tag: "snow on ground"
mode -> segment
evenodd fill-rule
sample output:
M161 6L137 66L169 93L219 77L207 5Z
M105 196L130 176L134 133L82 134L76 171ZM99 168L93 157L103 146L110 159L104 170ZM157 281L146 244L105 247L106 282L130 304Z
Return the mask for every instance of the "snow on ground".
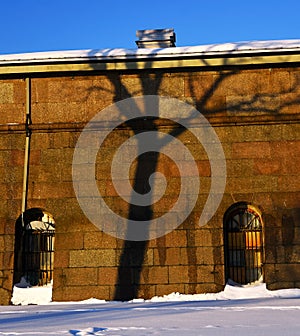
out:
M13 305L24 305L35 304L39 305L51 303L52 299L52 283L44 286L35 286L31 287L29 283L28 284L23 276L20 282L14 286L12 299L11 300Z
M5 335L69 335L146 336L150 335L175 336L204 336L208 335L229 336L235 335L240 336L250 335L295 336L300 334L300 289L285 289L274 291L269 291L264 283L259 283L253 286L245 287L228 284L221 293L186 295L175 293L161 297L155 297L150 300L137 299L130 302L110 302L94 299L78 302L66 302L62 303L50 302L49 296L44 295L47 290L51 293L51 287L14 288L13 302L19 306L0 306L0 336ZM33 296L39 296L39 304L23 305L29 304Z
M184 301L233 300L243 299L264 298L287 298L300 297L300 289L286 289L271 291L266 288L266 284L261 281L259 281L251 285L244 285L244 286L231 282L225 286L224 291L217 293L196 294L190 295L177 293L173 293L160 297L156 296L149 300L139 299L132 300L133 303L148 302L159 302ZM50 284L46 286L35 286L31 287L23 277L21 282L15 285L12 298L12 305L25 305L34 304L38 305L53 304L59 304L51 301L52 297L52 285ZM77 302L75 303L104 303L107 301L90 298L90 299L85 301Z

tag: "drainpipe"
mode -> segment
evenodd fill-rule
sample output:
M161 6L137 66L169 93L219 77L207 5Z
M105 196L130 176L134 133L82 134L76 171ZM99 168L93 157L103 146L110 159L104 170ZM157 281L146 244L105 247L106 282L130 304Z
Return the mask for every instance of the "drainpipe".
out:
M25 130L26 134L25 147L24 164L23 179L22 202L22 215L26 209L27 205L28 180L29 165L30 143L31 132L30 128L31 122L31 83L30 78L26 78L26 109Z

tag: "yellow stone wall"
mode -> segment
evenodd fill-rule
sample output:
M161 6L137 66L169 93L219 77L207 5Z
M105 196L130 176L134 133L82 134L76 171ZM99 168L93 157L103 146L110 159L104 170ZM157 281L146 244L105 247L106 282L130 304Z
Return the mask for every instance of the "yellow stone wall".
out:
M224 265L223 215L234 202L244 201L256 205L263 212L265 245L264 278L270 288L281 288L300 285L299 257L300 245L300 172L300 69L296 66L263 66L204 69L187 68L168 70L97 71L86 73L31 74L31 133L27 208L42 207L51 213L56 221L55 260L53 297L54 301L79 300L95 297L102 299L127 299L133 296L147 298L172 292L190 293L213 292L221 290L225 284ZM143 244L126 242L103 233L86 218L79 206L74 192L72 178L72 163L74 148L84 125L95 115L109 105L126 98L150 94L177 98L196 107L212 124L222 144L227 162L227 185L220 207L209 223L203 227L198 226L199 217L210 188L211 172L207 156L188 131L180 134L177 138L191 151L199 169L201 189L196 206L188 218L175 230L166 235ZM0 79L0 167L1 171L0 234L0 304L9 304L13 282L14 225L21 212L25 135L25 114L26 92L24 75L11 77L3 75ZM128 205L118 197L109 177L111 159L119 144L134 133L130 127L124 126L114 131L103 146L102 156L98 157L97 179L99 190L110 206L124 215L128 214ZM159 169L171 181L168 193L154 208L154 216L169 210L180 179L178 172L166 158L157 164ZM174 126L163 120L156 123L158 129L168 132ZM147 122L141 126L148 128Z

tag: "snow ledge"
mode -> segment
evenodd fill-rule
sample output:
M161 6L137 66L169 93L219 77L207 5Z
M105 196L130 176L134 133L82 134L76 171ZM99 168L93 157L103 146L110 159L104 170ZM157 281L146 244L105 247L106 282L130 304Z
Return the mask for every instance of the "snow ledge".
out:
M125 60L140 59L159 58L182 57L225 56L242 54L249 55L259 53L275 53L300 52L300 40L294 39L289 40L250 41L193 46L173 47L169 48L153 49L146 48L130 49L117 48L113 49L102 49L54 51L27 53L0 55L0 65L13 64L40 63L47 62L55 63L53 62L95 61Z

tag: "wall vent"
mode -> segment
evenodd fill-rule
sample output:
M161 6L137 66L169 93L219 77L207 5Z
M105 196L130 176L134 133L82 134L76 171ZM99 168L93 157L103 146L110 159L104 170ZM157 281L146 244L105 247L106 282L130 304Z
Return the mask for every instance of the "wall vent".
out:
M136 42L138 48L162 48L175 47L175 33L173 28L169 28L167 29L163 29L143 30L139 30L135 33L138 39Z

